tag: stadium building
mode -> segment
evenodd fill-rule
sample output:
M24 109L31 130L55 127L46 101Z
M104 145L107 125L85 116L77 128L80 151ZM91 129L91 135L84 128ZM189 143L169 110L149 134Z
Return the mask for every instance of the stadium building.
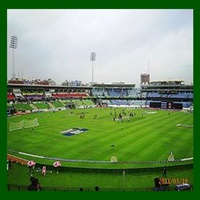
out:
M148 107L167 109L175 109L192 108L193 104L193 85L189 85L183 84L183 80L172 80L170 81L153 81L146 85L141 85L141 92L145 97L146 95L146 100L145 105L150 106Z
M67 106L72 105L74 100L90 100L91 105L102 106L106 106L141 107L146 107L166 109L193 109L193 85L184 84L183 80L177 80L165 81L153 81L148 84L141 84L140 88L136 88L134 84L127 84L123 82L109 83L96 83L91 86L86 85L76 86L60 86L44 84L38 84L16 83L17 82L7 84L7 92L8 112L14 111L13 105L15 105L18 103L22 103L29 102L30 104L36 102L42 102L48 103L56 101L62 101L68 100ZM69 104L69 100L71 101Z

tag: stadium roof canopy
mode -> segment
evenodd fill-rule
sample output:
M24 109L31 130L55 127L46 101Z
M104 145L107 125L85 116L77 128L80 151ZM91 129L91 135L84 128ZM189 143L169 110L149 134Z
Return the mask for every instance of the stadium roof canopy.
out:
M50 85L39 85L23 84L7 84L7 87L10 88L14 89L15 88L30 89L44 88L49 89L92 89L92 87L90 86L58 86L52 85L54 86Z
M151 81L150 84L155 85L179 85L184 83L184 80L175 79L173 80L159 80Z
M113 83L95 83L91 86L93 87L97 87L112 88L116 87L121 88L119 87L124 88L128 88L129 87L134 88L135 86L135 84L129 83L119 82L115 82Z

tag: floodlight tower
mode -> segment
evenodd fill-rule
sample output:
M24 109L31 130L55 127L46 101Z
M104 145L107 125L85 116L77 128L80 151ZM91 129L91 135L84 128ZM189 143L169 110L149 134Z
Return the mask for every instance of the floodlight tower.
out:
M96 53L95 52L91 52L90 61L92 61L92 85L94 82L94 62L96 59Z
M14 51L17 47L17 43L18 39L16 36L11 36L11 42L9 47L13 49L13 78L15 78L14 64Z

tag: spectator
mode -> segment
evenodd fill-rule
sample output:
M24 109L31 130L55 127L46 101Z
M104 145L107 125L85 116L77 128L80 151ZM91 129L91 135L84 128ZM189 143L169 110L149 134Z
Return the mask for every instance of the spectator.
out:
M97 185L95 188L95 191L99 191L99 187Z
M45 176L46 176L46 166L43 166L42 169L42 175Z
M33 172L34 174L33 165L29 166L28 165L29 168L29 170L28 174L30 175L31 174L32 176Z
M28 187L28 190L31 191L41 191L41 188L38 178L35 177L31 175L30 179L31 183Z

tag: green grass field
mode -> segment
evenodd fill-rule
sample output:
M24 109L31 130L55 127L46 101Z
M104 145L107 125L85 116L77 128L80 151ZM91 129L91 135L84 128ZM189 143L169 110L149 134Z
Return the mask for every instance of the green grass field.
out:
M54 190L59 191L63 190L78 191L80 187L83 187L84 191L94 191L94 188L96 185L100 187L100 191L135 191L146 191L146 188L150 188L153 189L154 185L154 178L158 177L162 177L162 171L155 172L135 173L107 173L84 173L68 171L69 172L60 172L57 174L54 170L52 174L48 172L46 176L44 176L39 172L35 172L34 176L38 178L43 189L43 191L50 191ZM14 163L13 163L10 170L7 171L7 184L13 184L23 186L20 190L24 190L27 191L27 187L30 183L30 176L26 173L28 173L28 169L26 166ZM173 188L178 182L187 179L189 184L193 185L193 169L184 169L180 170L173 170L167 171L167 179L171 180L170 186ZM17 186L11 188L11 191L20 189Z
M193 128L181 127L177 127L177 124L193 125L193 114L176 111L138 109L108 108L88 108L86 109L78 109L53 112L43 112L8 118L7 144L7 148L19 152L24 152L30 154L53 158L77 160L78 162L62 162L62 166L79 167L106 168L130 168L163 166L163 163L152 162L145 164L137 163L141 161L166 161L172 151L175 159L180 159L193 157ZM19 122L23 119L33 119L38 118L39 125L32 130L31 128L22 129L14 131L9 131L10 122ZM77 127L89 129L87 131L71 136L65 136L60 132ZM19 155L23 158L36 161L37 163L52 164L54 160L28 156L29 155ZM101 161L109 161L113 155L120 162L132 162L131 164L101 163ZM115 112L117 116L123 109L126 114L123 120L113 120ZM129 113L136 114L128 120ZM181 163L167 163L167 165L173 165ZM91 163L91 161L100 161L99 163ZM89 162L80 162L81 160L86 160ZM81 114L85 117L80 118ZM18 156L19 154L14 154Z
M167 161L169 155L172 151L176 160L193 157L193 127L188 127L193 125L193 114L176 111L159 110L110 108L88 108L86 109L78 109L53 112L44 112L29 114L8 118L7 122L7 148L13 150L12 154L29 160L33 160L37 163L49 165L53 165L54 158L75 160L79 162L67 162L61 161L62 165L67 167L98 168L124 169L133 168L147 168L160 167L174 165L180 165L186 163L193 163L193 160L182 162L156 162L159 161ZM61 171L57 174L54 169L52 174L48 172L44 178L41 173L35 171L34 175L38 177L44 190L64 190L66 189L78 191L81 186L85 190L92 191L97 184L104 191L116 190L120 191L124 190L131 191L138 188L143 188L154 187L154 177L162 177L162 171L135 172L117 173L100 173L83 171ZM26 186L30 184L27 166L14 163L9 171L8 169L7 183L25 186L23 190L27 190ZM193 184L193 169L178 168L177 170L167 170L167 178L174 180L187 179L190 184ZM9 131L10 122L19 122L25 119L29 120L38 118L39 125L33 131L31 127L13 131ZM72 136L66 136L60 132L74 128L84 128L89 130ZM123 122L120 120L113 120L115 112L117 116L124 110L125 114L123 116ZM112 156L117 156L118 163L100 163L103 161L109 162ZM23 152L33 156L23 155L15 152ZM139 163L142 161L155 161L148 163ZM48 157L48 159L36 157L34 156L41 156ZM18 190L18 186L10 189L13 190ZM134 117L129 117L130 113L134 113ZM178 124L183 124L187 126L176 126ZM121 163L122 161L132 163ZM90 161L96 161L94 164Z

